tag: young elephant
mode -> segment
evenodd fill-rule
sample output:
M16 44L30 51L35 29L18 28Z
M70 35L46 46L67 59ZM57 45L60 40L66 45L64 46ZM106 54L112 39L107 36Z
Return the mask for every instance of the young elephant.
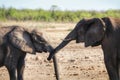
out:
M10 80L23 80L23 74L25 63L25 59L24 61L26 54L27 53L36 54L34 53L38 52L42 53L43 52L51 52L53 49L51 45L43 38L42 33L34 31L35 30L31 31L30 31L22 27L16 26L11 26L7 27L1 27L0 30L0 67L5 65L8 70L10 76ZM17 70L17 78L16 75L16 68Z
M120 19L106 17L104 18L97 18L87 19L83 19L78 22L76 26L66 37L55 49L49 56L48 59L49 60L53 57L55 53L56 53L69 43L70 41L75 40L76 40L76 43L85 42L85 47L92 46L92 47L100 45L102 46L102 48L104 55L104 60L108 73L110 80L120 80L120 43L119 45L120 41Z

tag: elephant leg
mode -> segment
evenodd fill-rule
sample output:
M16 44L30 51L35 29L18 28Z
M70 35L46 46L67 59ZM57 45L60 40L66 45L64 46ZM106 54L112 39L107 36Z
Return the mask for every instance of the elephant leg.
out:
M118 50L117 58L118 57L117 59L118 67L118 68L119 80L120 80L120 50Z
M120 61L118 61L118 68L119 80L120 80Z
M118 59L111 57L107 55L104 56L105 64L106 67L110 80L119 80L119 78L118 75L119 77L118 72L118 68L116 60Z
M10 80L17 80L16 77L16 69L15 68L13 69L7 67L9 74Z
M23 76L25 65L24 57L23 57L19 59L17 66L17 80L23 80Z

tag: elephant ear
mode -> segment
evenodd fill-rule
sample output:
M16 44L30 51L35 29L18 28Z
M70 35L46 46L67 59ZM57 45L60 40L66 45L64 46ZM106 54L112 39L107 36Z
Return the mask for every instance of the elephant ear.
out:
M104 30L105 26L103 21L101 19L97 18L92 18L94 19L88 20L88 24L86 21L87 25L87 27L85 35L85 47L92 46L97 46L101 44L101 40L103 39L104 35Z
M35 53L35 49L33 44L32 43L31 36L29 32L23 28L21 27L17 27L16 29L8 34L8 37L11 44L15 47L25 52L31 53Z
M117 28L117 24L115 24L120 22L116 19L116 20L113 18L109 17L105 17L101 19L104 21L104 22L106 26L106 34L107 36L111 35L114 29Z

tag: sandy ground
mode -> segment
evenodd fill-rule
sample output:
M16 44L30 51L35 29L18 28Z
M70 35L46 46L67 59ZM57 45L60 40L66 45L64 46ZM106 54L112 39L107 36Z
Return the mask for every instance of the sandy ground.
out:
M72 41L65 47L60 51L57 54L58 63L59 67L60 76L60 80L109 80L106 69L104 64L103 57L103 53L100 46L92 48L91 47L85 48L83 43L79 44L76 44L75 41ZM56 80L55 77L54 72L53 65L52 61L47 61L47 58L49 53L38 53L35 55L27 54L26 59L26 63L24 75L24 80ZM48 39L49 43L55 47L59 44L70 31L70 30L74 28L75 24L76 23L54 23L36 22L12 22L8 21L10 22L0 22L0 24L5 25L21 25L30 28L37 28L37 29L42 31L46 35L49 40ZM9 80L9 76L6 68L5 67L1 67L0 70L0 80Z

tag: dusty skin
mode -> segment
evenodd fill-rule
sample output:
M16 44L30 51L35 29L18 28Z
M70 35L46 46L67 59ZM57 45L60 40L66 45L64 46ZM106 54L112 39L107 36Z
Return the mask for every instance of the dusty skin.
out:
M85 48L83 43L79 44L76 44L74 40L67 45L67 46L57 53L58 64L59 66L60 76L60 80L109 80L104 63L103 58L103 54L101 49L100 46L92 48L91 47ZM52 61L47 61L48 53L44 53L42 54L38 53L35 55L27 54L26 58L26 62L24 76L24 80L56 80L55 77L54 72L53 65ZM37 22L28 22L30 21L24 22L19 22L9 21L7 22L0 22L0 26L3 25L16 25L27 26L27 27L32 29L36 28L36 29L41 31L45 34L51 45L52 45L55 47L59 44L70 31L70 30L74 28L75 24L76 23L55 23ZM9 78L7 70L5 67L1 67L0 70L0 80L9 80Z

